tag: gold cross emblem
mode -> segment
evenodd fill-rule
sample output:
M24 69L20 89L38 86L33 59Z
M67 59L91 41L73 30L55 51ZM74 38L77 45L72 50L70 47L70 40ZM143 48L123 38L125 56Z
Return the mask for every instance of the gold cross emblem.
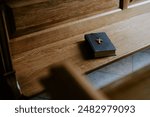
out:
M100 44L104 41L100 38L95 40L97 41L96 42L99 44Z

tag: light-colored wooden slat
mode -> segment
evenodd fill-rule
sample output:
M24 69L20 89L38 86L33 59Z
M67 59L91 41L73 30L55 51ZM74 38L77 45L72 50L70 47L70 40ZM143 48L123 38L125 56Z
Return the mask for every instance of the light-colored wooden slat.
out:
M81 34L85 32L111 24L119 21L127 19L134 16L139 15L144 13L149 12L150 4L146 4L146 5L133 8L126 10L121 12L120 10L116 10L113 12L119 12L117 13L112 13L112 12L106 15L107 14L99 15L95 15L85 19L79 20L69 23L51 28L41 31L26 35L18 37L18 38L11 39L10 46L11 46L12 54L13 55L17 54L33 49L42 46L46 46L44 45L48 44L61 40L71 37L76 35Z
M102 90L104 93L105 94L111 99L131 99L129 100L134 99L135 100L142 99L150 99L150 65L148 66L147 66L131 74L130 74L127 76L117 81L116 81L109 85L104 87L101 89L100 90L100 94Z
M40 48L35 49L31 51L20 54L13 56L14 65L17 72L16 71L23 93L26 95L31 95L43 90L41 86L39 85L38 80L39 79L44 76L48 73L49 66L54 63L58 62L62 60L68 60L77 65L81 71L83 73L84 73L117 60L121 58L131 54L150 45L150 35L149 28L150 30L150 25L146 25L150 23L149 19L150 17L150 13L144 13L146 14L139 15L120 22L109 25L92 31L93 32L97 32L102 31L106 32L116 47L117 48L116 55L116 56L98 59L86 59L82 56L85 55L81 53L81 48L80 50L79 46L82 46L83 49L82 43L84 40L84 34L79 35L68 39L56 42ZM91 32L86 32L89 33Z

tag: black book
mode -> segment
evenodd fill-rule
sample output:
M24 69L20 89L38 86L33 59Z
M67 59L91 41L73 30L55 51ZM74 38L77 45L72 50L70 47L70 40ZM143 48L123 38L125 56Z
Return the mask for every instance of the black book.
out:
M95 33L87 34L85 35L85 39L88 44L90 47L91 51L95 58L96 57L102 57L111 56L115 55L116 48L115 47L109 38L106 34L105 32L98 32L100 33Z

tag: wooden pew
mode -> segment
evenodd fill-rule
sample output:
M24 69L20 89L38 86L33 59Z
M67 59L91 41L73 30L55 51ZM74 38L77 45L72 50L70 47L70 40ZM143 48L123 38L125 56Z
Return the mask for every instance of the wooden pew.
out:
M50 77L44 80L44 83L42 80L43 85L46 89L46 90L53 100L54 99L85 99L83 100L90 99L116 99L118 100L123 99L131 99L129 100L136 99L150 99L150 65L143 68L120 79L121 80L116 81L111 84L104 87L98 90L94 89L91 85L86 79L82 74L81 76L80 70L73 65L73 64L66 62L64 62L57 65L52 66L51 69L50 73L51 73Z
M43 20L39 23L31 25L25 24L25 27L19 29L23 29L24 28L28 30L25 35L20 33L17 37L15 37L10 40L11 52L13 56L13 62L16 72L18 80L22 90L23 94L27 96L31 96L40 92L44 90L38 81L40 79L41 79L49 73L49 67L53 64L60 61L65 60L70 60L74 64L78 66L82 73L86 73L93 70L111 63L115 61L147 47L148 47L150 43L149 36L149 21L150 16L149 13L150 4L145 4L137 6L133 6L130 8L122 11L114 0L110 0L107 5L105 0L103 1L105 8L101 4L97 10L95 8L97 4L93 3L93 4L94 9L88 10L83 13L78 8L77 16L74 14L69 15L65 15L66 19L65 18L59 22L58 20L54 24L49 22L49 25L45 27ZM98 32L100 31L105 31L108 35L114 44L117 48L117 56L100 59L87 59L86 57L87 53L85 53L86 46L84 46L84 34L94 32ZM18 4L14 3L14 4L9 3L12 9L22 15L26 9L31 16L29 11L33 9L34 14L37 8L43 8L42 12L47 11L42 5L46 5L48 1L40 1L42 0L28 2L24 0L16 0ZM79 6L85 5L84 3L90 4L90 1L87 2L78 0L79 1L74 2L67 0L65 4L61 1L59 1L59 4L51 4L53 9L51 12L60 5L64 10L59 9L58 13L62 14L64 11L68 11L67 8L62 6L67 5L69 6L79 2ZM60 17L54 17L54 19L61 19ZM94 0L99 4L100 4L98 0ZM40 27L38 28L32 28L35 26ZM32 22L35 20L31 18ZM32 34L30 31L33 29ZM25 15L26 18L29 15ZM24 21L23 19L18 21ZM24 23L20 24L24 26ZM19 11L20 7L22 10Z
M17 72L16 72L18 80L21 86L22 91L25 95L29 96L37 93L43 91L43 89L39 83L38 84L38 79L40 79L44 76L47 75L50 65L63 60L69 60L71 61L78 66L82 73L86 73L97 68L104 66L124 57L129 55L135 52L145 48L149 46L150 43L149 36L150 38L149 31L150 28L148 24L150 23L148 19L150 18L149 11L150 4L146 4L146 5L133 8L127 10L102 17L97 18L91 23L90 27L95 27L98 25L102 25L102 27L98 28L95 30L93 29L92 31L83 33L79 35L75 36L53 43L19 54L13 55L13 60L14 66ZM88 53L82 53L82 50L86 49L86 46L84 46L84 34L87 33L94 32L98 32L100 31L104 31L107 33L111 40L117 48L116 55L117 56L103 58L101 59L88 59L85 57ZM88 26L86 25L90 23L87 20L87 23L84 22L83 25L78 25L78 23L74 24L72 28L72 30L70 26L72 33L77 33L80 26L83 30ZM107 25L103 25L104 21L108 21L108 19L110 19L114 20L120 18L121 21L117 22ZM17 45L12 48L11 47L13 53L19 50L20 45L19 43L17 48ZM28 40L27 42L23 44L25 49L32 44L34 47L34 43L28 43ZM58 34L58 33L53 33L55 37L57 34L61 37L68 34L67 32L66 32L67 34L63 33ZM49 39L48 35L44 35L46 36L43 36L43 41L46 41L46 39ZM129 18L129 16L134 14L135 15L135 12L138 15ZM79 26L78 29L74 28L74 26ZM141 12L143 14L139 14L139 12ZM58 28L59 31L62 28ZM42 43L36 43L39 45ZM124 20L122 18L126 17ZM67 29L66 27L66 31L68 30L68 27ZM137 10L139 11L138 13ZM13 50L15 49L16 51Z

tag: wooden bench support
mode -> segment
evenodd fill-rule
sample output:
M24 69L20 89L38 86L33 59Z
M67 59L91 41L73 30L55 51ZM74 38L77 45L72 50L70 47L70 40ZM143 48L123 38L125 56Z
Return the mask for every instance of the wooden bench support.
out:
M125 9L127 9L129 4L130 0L120 0L120 8L124 10Z
M1 80L5 82L7 86L3 86L6 87L10 87L8 88L10 92L6 92L11 94L14 96L10 97L5 97L7 98L18 99L20 96L20 92L17 86L17 82L16 79L15 74L12 63L12 59L10 54L9 45L9 39L8 32L6 24L5 13L2 8L1 10L0 8L0 75ZM3 92L5 92L4 90Z
M9 37L11 38L16 31L15 21L14 20L14 16L11 8L6 4L0 4L0 8L3 12L3 16L5 17L5 20L8 32Z

